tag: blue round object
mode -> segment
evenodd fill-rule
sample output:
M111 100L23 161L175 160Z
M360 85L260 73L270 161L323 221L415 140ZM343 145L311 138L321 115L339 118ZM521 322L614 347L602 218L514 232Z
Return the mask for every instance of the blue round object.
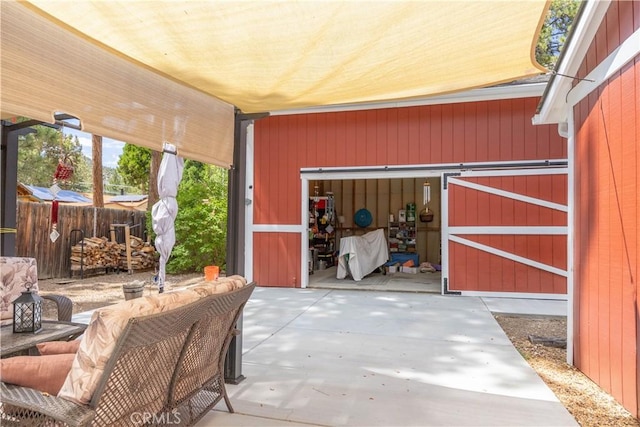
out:
M357 211L354 216L354 220L356 225L363 228L369 226L372 222L372 216L370 212L366 209L364 208Z

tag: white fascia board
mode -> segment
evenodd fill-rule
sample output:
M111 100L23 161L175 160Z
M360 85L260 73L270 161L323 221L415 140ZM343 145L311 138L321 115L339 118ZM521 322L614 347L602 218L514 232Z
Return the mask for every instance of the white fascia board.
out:
M590 0L585 4L584 9L571 37L570 43L566 46L560 62L557 67L557 74L550 82L539 112L532 119L533 125L550 124L566 122L568 115L567 110L572 107L567 103L567 95L572 88L573 78L560 76L560 74L568 76L576 76L590 45L610 5L610 0Z
M270 112L270 116L304 114L370 110L377 109L399 108L419 106L434 105L471 102L538 97L542 96L546 83L533 83L531 84L509 85L475 89L445 95L406 100L352 104L311 107L298 109L284 110Z
M621 44L604 60L589 73L584 80L574 87L567 97L567 102L569 107L573 107L599 86L603 82L607 80L640 54L640 29L638 29Z

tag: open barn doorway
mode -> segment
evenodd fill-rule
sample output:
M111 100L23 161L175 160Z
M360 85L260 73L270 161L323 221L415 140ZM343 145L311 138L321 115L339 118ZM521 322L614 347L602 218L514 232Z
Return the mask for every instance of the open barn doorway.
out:
M308 238L308 287L338 289L380 290L441 293L441 287L441 228L441 182L440 173L422 172L421 176L405 177L380 177L349 179L303 179L307 192L307 213L309 231ZM384 247L380 246L375 250L384 250L389 261L361 277L356 277L348 272L343 279L339 273L340 245L342 239L376 232L384 236ZM413 264L410 268L402 268L406 262Z

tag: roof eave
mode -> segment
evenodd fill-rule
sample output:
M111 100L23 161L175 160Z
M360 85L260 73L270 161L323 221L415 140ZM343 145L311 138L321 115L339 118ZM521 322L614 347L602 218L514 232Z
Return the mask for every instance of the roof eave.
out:
M610 5L610 0L603 0L595 1L584 1L576 17L576 21L558 61L537 108L537 112L532 119L533 124L552 124L566 122L571 106L567 102L567 96L573 86L573 79L565 76L576 76L589 47Z
M543 94L546 83L531 83L533 84L509 85L502 85L475 89L443 95L405 100L350 104L312 107L306 108L275 111L269 113L273 116L318 113L370 110L375 109L398 108L419 106L457 103L534 97L539 97Z

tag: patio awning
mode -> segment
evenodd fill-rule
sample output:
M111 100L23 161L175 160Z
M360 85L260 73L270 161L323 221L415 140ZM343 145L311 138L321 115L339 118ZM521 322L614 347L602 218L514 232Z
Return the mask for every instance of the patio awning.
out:
M176 144L181 155L227 165L231 163L232 105L246 113L274 111L314 106L417 98L486 86L537 74L542 71L533 58L534 46L548 5L545 0L508 1L212 1L110 1L106 2L37 0L26 3L2 2L2 112L40 118L58 111L78 116L89 132L147 146L161 147L164 140Z

